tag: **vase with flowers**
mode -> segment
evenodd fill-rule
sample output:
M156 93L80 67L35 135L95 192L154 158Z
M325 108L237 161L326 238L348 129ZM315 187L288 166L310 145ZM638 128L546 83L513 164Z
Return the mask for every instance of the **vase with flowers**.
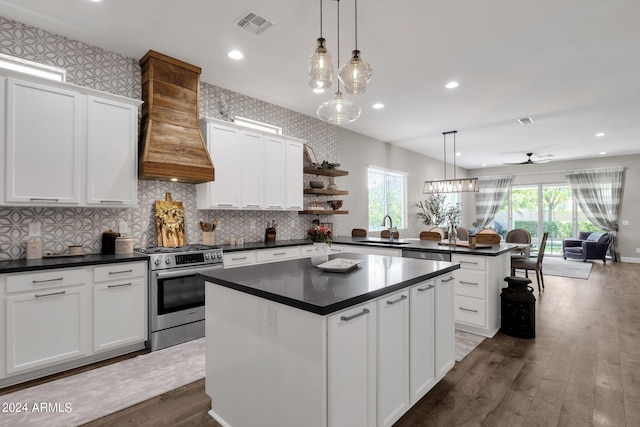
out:
M307 230L306 238L312 241L314 246L314 250L311 259L312 265L315 266L328 261L328 249L331 243L332 231L326 226L318 224L314 224L311 228Z

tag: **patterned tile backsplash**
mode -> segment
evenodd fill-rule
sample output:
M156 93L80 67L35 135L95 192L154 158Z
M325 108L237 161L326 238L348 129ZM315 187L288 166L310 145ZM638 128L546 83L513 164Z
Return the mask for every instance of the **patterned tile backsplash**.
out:
M289 212L267 211L195 210L196 190L194 185L156 181L138 180L138 207L134 209L52 208L35 207L25 208L0 207L0 259L16 259L25 257L24 241L28 240L29 223L40 223L45 253L62 253L71 245L83 245L86 252L100 252L102 232L110 229L117 230L121 222L125 222L136 246L156 245L155 218L155 200L164 200L167 192L172 194L173 200L182 201L185 207L187 243L199 243L201 239L198 222L218 218L218 228L215 235L216 244L226 244L231 238L243 237L246 242L263 240L267 222L276 221L279 239L301 239L315 217ZM25 59L67 69L67 82L136 99L141 99L140 67L137 59L130 58L13 21L0 17L0 52ZM224 119L236 115L282 127L284 134L308 141L319 159L338 162L338 133L336 127L311 117L231 91L201 82L200 89L200 116ZM321 221L333 223L334 231L339 232L339 216L325 216Z

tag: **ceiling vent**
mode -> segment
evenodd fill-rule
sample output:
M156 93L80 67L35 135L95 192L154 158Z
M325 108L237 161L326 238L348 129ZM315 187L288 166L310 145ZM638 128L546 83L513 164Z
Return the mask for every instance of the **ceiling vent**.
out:
M248 11L235 21L234 24L256 35L259 35L272 26L274 23L252 11Z
M522 125L526 125L535 123L534 122L534 121L531 117L528 117L524 118L518 119L518 122Z

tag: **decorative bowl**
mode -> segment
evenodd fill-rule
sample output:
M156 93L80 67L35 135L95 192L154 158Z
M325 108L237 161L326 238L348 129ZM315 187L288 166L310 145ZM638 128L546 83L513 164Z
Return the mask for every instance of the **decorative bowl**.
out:
M343 203L343 200L328 200L327 203L333 210L337 210L341 208Z
M310 181L309 184L311 188L315 188L320 189L324 187L324 182L322 181Z

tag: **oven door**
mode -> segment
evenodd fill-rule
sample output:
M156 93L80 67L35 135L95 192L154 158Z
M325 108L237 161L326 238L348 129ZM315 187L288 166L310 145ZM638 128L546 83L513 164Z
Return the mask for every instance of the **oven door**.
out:
M150 315L150 332L153 332L197 321L204 320L205 289L204 282L196 279L196 274L221 269L222 264L214 266L186 267L160 271L152 271L150 285L150 305L149 309Z

